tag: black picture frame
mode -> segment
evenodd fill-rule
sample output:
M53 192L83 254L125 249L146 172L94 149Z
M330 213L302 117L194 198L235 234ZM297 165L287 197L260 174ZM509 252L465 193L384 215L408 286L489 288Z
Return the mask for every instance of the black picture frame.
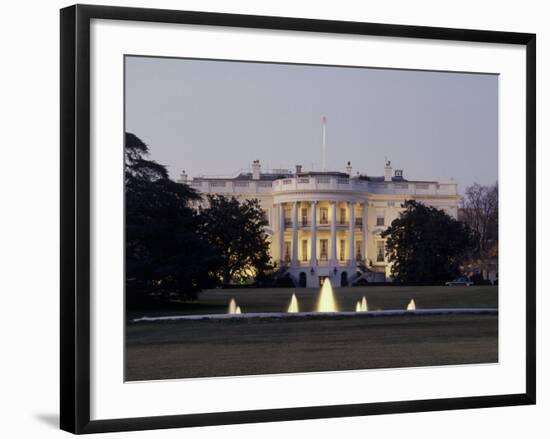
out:
M535 184L536 104L536 34L352 22L185 11L82 5L74 5L61 10L60 30L61 138L61 188L61 274L60 424L62 429L76 434L182 427L311 419L329 417L340 417L535 404L536 398L535 280L536 276ZM526 393L471 397L275 409L216 413L187 414L124 419L90 420L90 133L90 23L92 19L121 20L315 32L494 43L521 45L526 46L526 189L526 293Z

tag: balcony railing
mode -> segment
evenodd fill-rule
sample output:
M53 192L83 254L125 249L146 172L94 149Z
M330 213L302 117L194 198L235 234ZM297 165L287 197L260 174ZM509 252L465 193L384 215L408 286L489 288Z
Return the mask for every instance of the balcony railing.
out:
M361 179L351 179L333 176L292 177L273 181L253 180L247 181L235 180L230 177L225 178L204 176L195 178L187 183L203 193L257 193L282 192L302 190L312 190L365 191L378 194L423 195L457 196L457 184L451 181L443 183L433 182L401 182L397 181L379 182L368 181Z
M351 262L349 259L337 259L334 263L327 257L319 257L315 265L321 267L327 267L331 266L336 267L348 267ZM287 267L312 267L312 259L304 260L298 260L294 263L291 258L279 261L280 266ZM366 265L370 264L369 261L361 259L360 257L356 257L353 261L355 266ZM381 261L377 261L375 265L380 265Z
M457 184L453 182L444 183L432 182L401 182L397 181L379 182L368 181L361 179L353 179L331 176L312 176L307 178L301 177L296 178L294 177L278 180L273 182L273 191L280 192L302 190L311 190L324 189L347 191L366 191L374 193L387 194L420 195L440 195L457 196Z
M312 222L309 220L298 220L298 227L303 228L312 226ZM331 221L318 221L315 227L327 227L331 226ZM293 227L293 223L292 219L284 219L284 227L288 229ZM362 219L360 218L354 220L354 228L362 228L363 224ZM335 223L339 227L349 227L349 221L340 221L340 220ZM384 226L383 222L381 225ZM377 226L379 225L377 222Z

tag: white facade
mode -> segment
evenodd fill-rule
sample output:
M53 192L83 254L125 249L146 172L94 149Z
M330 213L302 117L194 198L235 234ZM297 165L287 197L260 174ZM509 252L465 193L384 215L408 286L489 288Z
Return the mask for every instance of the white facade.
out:
M456 219L459 199L456 181L441 183L434 181L406 181L401 170L393 170L389 161L385 165L383 177L373 177L358 174L352 177L350 162L344 172L303 172L300 165L296 167L296 171L280 170L262 173L259 161L254 161L250 172L241 173L233 177L198 177L188 180L184 172L180 181L186 183L203 194L211 193L235 196L239 198L255 198L259 200L268 220L266 231L270 239L272 259L290 274L297 286L318 287L324 278L328 277L334 286L352 284L363 278L373 281L389 281L389 266L384 256L384 240L380 235L400 213L403 201L415 200L445 211Z

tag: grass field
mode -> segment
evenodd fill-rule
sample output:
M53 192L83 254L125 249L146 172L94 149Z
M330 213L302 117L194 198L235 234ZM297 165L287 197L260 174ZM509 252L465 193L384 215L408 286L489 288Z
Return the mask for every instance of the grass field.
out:
M433 316L402 316L363 318L359 316L350 318L332 317L328 318L202 321L178 321L126 323L126 379L130 381L215 376L226 376L381 368L490 363L498 361L498 315L437 315ZM498 307L498 287L475 287L388 287L346 288L334 289L341 311L353 311L357 300L365 294L369 303L369 309L403 309L411 298L415 299L418 308L464 307L473 308ZM150 315L225 313L230 299L234 297L244 312L276 312L285 310L293 290L289 289L238 290L214 290L205 292L197 303L180 305L173 309L128 313L128 318ZM312 311L318 294L318 289L296 289L301 311Z

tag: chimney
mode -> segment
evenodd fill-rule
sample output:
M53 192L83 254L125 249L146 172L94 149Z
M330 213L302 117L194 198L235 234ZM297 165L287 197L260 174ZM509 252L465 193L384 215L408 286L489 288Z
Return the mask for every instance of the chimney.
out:
M351 162L349 160L347 163L346 170L347 174L351 176L352 170Z
M386 160L384 171L384 181L386 181L387 182L392 180L392 173L393 169L391 165L391 161L390 160Z
M301 172L302 174L302 165L296 165L296 175L300 174Z
M178 183L186 183L188 179L188 175L186 174L185 170L182 170L179 178Z
M259 160L254 160L252 163L252 179L255 180L259 180L260 178L260 171L261 167L260 162Z

